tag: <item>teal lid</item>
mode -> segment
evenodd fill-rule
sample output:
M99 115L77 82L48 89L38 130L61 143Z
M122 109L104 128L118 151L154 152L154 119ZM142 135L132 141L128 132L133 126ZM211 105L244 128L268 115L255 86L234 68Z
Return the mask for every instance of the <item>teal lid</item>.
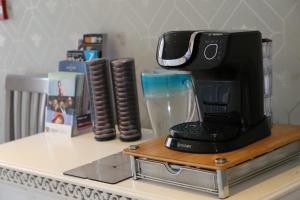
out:
M174 93L179 92L184 91L189 89L189 84L187 83L191 83L191 74L188 72L183 71L163 70L152 70L154 71L150 71L142 72L141 77L141 81L142 85L143 93L145 97L150 97L176 94Z

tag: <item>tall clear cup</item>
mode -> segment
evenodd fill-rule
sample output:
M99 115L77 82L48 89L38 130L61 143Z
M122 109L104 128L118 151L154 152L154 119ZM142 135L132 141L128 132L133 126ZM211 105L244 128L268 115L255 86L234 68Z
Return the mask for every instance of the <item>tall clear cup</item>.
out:
M272 126L272 110L271 106L272 106L271 102L272 94L272 40L265 38L262 41L263 62L264 82L264 113L268 120L268 122L271 129Z
M153 130L156 136L164 135L169 133L169 128L177 124L185 122L194 121L198 120L196 104L195 100L193 87L191 74L189 72L185 72L166 70L156 70L152 71L146 71L141 74L141 80L144 98L146 103L147 109L152 127Z

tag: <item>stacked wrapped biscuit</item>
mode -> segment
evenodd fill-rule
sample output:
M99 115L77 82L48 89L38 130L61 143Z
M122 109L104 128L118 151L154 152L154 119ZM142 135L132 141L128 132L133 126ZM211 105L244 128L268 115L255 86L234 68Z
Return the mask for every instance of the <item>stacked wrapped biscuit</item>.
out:
M91 115L93 123L93 130L95 134L95 139L100 141L112 139L116 137L115 129L114 116L112 110L112 102L110 97L109 88L109 80L107 66L105 59L98 59L87 62L86 71L89 88L89 94L91 101Z
M120 139L126 141L130 141L140 139L141 135L141 130L138 104L136 84L135 71L135 66L133 58L125 58L121 59L112 60L110 64L112 74L112 78L113 88L115 100L115 104L117 116L117 121L118 127L120 134Z

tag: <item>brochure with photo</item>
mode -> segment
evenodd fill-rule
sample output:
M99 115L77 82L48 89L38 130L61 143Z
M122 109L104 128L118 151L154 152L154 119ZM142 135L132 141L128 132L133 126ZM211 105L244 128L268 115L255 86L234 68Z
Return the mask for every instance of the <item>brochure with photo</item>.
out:
M73 72L86 74L85 73L86 62L82 61L64 60L63 60L59 62L59 71L62 72ZM84 82L84 86L83 97L82 101L83 101L82 109L82 113L85 114L90 112L89 110L90 105L88 93L88 85L85 78Z
M78 134L76 127L76 116L79 116L82 112L82 107L84 75L82 73L66 72L57 72L53 73L49 73L48 76L49 80L48 99L47 107L46 112L45 132L56 132L70 134L70 136L74 136Z

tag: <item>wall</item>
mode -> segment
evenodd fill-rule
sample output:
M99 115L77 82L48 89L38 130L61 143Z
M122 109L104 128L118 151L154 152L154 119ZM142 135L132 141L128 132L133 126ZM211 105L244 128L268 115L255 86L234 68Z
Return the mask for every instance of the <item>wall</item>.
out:
M137 74L146 69L151 69L156 66L155 55L157 39L163 32L171 30L194 29L258 29L262 32L264 37L271 37L274 41L274 73L273 80L274 86L273 107L275 121L286 123L300 123L300 94L299 90L300 74L300 0L176 0L8 0L10 20L0 22L0 88L0 109L4 111L4 82L6 74L10 73L25 74L41 74L56 70L58 61L64 57L65 51L76 47L77 40L83 33L104 32L109 33L109 52L112 58L132 56L136 59ZM143 126L149 126L149 122L142 99L140 94L142 118ZM1 111L0 124L0 130L3 130L4 115Z

